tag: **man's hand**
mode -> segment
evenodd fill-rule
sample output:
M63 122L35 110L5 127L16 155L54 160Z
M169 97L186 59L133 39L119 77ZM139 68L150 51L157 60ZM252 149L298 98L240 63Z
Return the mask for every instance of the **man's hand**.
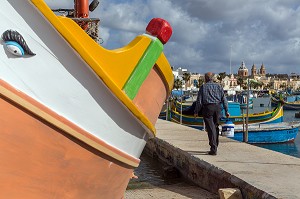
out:
M194 118L198 117L198 114L196 113L194 113Z
M226 112L226 117L229 118L230 116L229 112Z

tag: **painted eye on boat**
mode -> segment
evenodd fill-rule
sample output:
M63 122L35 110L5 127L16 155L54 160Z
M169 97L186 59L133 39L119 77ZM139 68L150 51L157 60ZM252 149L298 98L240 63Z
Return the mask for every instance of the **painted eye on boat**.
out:
M25 54L32 55L37 55L31 51L28 46L22 35L18 32L13 30L6 30L2 35L1 37L5 44L7 51L17 56L24 56Z
M6 42L5 43L6 47L9 52L17 56L24 56L24 49L16 42L12 41L8 41Z

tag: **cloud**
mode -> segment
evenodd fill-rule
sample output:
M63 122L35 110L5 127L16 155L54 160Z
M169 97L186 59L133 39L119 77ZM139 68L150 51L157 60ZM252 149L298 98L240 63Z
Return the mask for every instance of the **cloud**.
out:
M101 9L92 14L92 16L100 16L102 23L103 26L113 29L122 31L133 32L140 32L144 30L146 22L145 21L147 10L148 9L143 6L143 4L139 2L137 2L129 3L131 2L114 3L114 1L104 1L101 5Z
M259 64L264 62L269 72L275 73L298 72L297 66L299 63L298 59L290 57L294 54L298 54L299 52L297 35L298 29L299 5L298 1L246 1L219 1L215 0L207 1L190 1L186 5L184 1L175 0L172 2L183 8L188 13L210 27L214 25L214 29L211 29L210 34L206 36L203 42L205 49L203 47L203 54L206 59L206 64L213 63L220 68L228 66L228 61L230 56L228 52L232 45L232 58L233 68L237 69L242 60L246 61L248 69L253 63Z
M173 35L171 41L177 42L181 44L184 43L188 45L194 46L196 48L199 44L205 37L210 30L210 26L201 22L198 18L190 16L188 12L180 7L172 4L170 1L162 0L148 0L149 8L152 12L152 15L161 18L166 19L170 23L173 28Z
M246 1L234 0L188 0L184 1L180 0L102 0L99 7L90 16L101 18L100 30L100 34L104 41L103 46L110 49L121 47L127 44L138 35L144 33L148 22L153 18L158 17L166 19L171 25L173 29L173 34L170 40L165 46L165 53L170 63L174 67L181 67L189 69L192 72L198 72L202 73L213 69L215 73L224 72L229 73L230 67L230 59L232 64L232 72L236 74L242 60L244 61L249 70L253 64L260 66L263 62L268 73L288 73L295 72L300 74L300 35L299 37L300 29L300 2L297 0L267 0L263 1L257 0ZM54 0L45 0L52 6L61 6ZM72 6L72 2L65 0L60 1L60 3L66 6Z
M62 9L70 9L74 8L74 5L73 0L69 1L71 0L58 0L60 1L54 0L45 0L45 1L48 5L50 8L55 9L61 8Z

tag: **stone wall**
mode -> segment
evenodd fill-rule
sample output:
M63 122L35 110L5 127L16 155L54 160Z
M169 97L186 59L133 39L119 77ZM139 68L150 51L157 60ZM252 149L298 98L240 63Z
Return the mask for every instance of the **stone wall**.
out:
M218 193L219 188L237 188L241 190L244 199L275 199L275 197L253 186L231 174L204 161L198 158L193 156L186 152L180 149L175 147L164 141L157 138L153 138L148 141L146 146L144 152L151 157L156 158L162 163L167 164L176 168L180 174L180 176L202 188L207 190L212 193Z

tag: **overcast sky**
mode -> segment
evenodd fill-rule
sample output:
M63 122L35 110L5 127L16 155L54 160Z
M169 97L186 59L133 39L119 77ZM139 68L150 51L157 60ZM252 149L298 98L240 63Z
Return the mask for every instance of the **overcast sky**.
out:
M171 25L173 29L173 35L169 41L165 46L164 51L171 65L175 68L181 67L186 68L191 72L203 73L210 71L217 73L223 72L230 73L230 67L232 73L236 73L242 61L245 61L246 67L250 70L254 63L258 69L264 63L267 73L284 73L289 74L293 72L300 74L300 0L250 0L246 1L238 0L100 0L100 5L95 11L91 13L91 17L95 17L100 18L101 22L100 29L100 35L104 42L102 46L109 49L113 49L121 47L127 44L136 36L145 32L145 28L150 20L157 17L166 19ZM73 0L45 0L51 8L73 8Z

